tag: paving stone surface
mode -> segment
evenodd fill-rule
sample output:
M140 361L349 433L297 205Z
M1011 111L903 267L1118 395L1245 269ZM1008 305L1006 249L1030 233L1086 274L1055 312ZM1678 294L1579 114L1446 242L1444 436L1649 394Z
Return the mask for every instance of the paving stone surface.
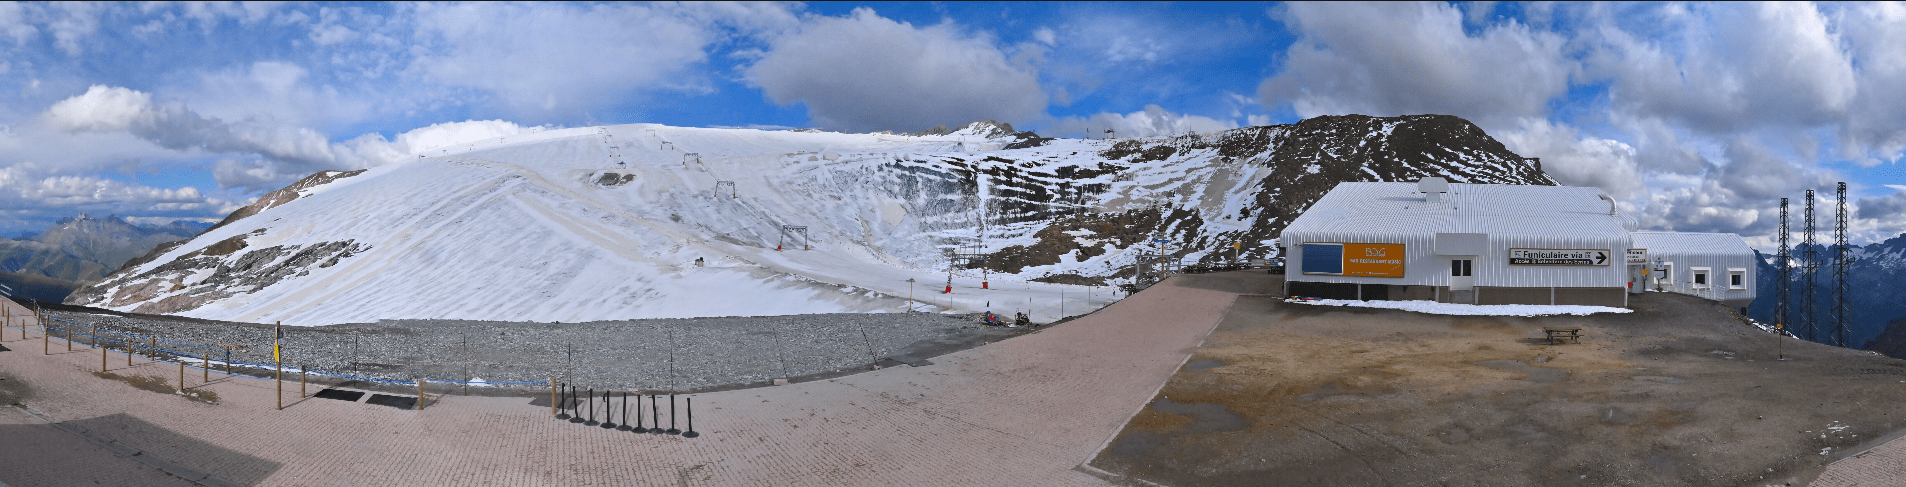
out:
M553 420L548 410L520 397L434 396L421 412L298 396L295 383L288 385L284 411L275 410L274 385L270 380L214 375L208 384L189 368L185 386L217 393L217 405L145 390L92 374L100 367L99 351L82 347L40 355L36 335L22 342L14 329L0 336L14 352L0 352L0 370L24 380L33 392L20 401L50 418L79 426L130 450L208 476L200 482L257 485L1026 485L1106 485L1081 467L1157 390L1214 327L1236 295L1224 282L1260 275L1239 273L1176 277L1094 314L1005 341L937 357L925 367L894 367L828 380L694 395L696 439L605 430ZM16 487L78 484L85 475L111 475L108 484L161 485L186 481L115 451L48 433L43 441L72 443L64 462L0 462L0 482ZM123 377L153 376L178 381L177 365L137 360L130 368L118 354L109 352L108 372ZM36 428L34 419L0 407L0 427Z

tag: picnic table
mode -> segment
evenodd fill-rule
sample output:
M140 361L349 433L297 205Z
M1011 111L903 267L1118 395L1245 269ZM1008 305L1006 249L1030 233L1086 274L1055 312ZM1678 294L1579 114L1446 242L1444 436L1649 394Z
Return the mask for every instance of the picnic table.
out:
M1559 340L1566 339L1572 340L1576 343L1579 343L1580 334L1581 328L1556 328L1544 327L1543 330L1549 343L1553 345L1557 344Z

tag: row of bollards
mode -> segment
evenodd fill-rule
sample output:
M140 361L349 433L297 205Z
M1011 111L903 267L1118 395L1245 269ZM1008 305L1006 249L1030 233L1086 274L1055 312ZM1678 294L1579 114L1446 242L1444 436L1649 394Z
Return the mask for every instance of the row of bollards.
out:
M642 395L636 394L633 409L629 404L630 394L623 392L620 397L621 424L614 422L617 408L614 393L606 390L600 395L603 405L600 409L596 405L597 395L592 387L585 393L581 389L565 384L559 386L560 391L553 398L552 408L557 412L556 419L587 426L638 433L677 435L687 438L696 438L701 434L693 429L692 398L684 398L687 423L687 430L676 428L676 394L669 394L669 428L661 428L659 398L663 395L649 394L650 419L645 428L642 412ZM602 421L597 420L597 409L603 410ZM632 426L629 422L632 408L635 422ZM587 413L583 412L581 407L587 404Z

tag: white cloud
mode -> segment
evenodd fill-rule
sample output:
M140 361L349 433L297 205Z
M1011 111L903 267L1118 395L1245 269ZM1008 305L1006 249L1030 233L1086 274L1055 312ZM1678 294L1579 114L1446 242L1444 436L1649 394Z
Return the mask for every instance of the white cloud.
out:
M201 149L212 153L238 153L255 154L276 160L306 165L316 170L335 160L325 136L311 129L249 120L230 123L214 118L206 118L180 103L157 104L152 101L150 94L120 87L94 85L85 93L55 103L44 115L55 127L70 131L126 131L166 148L177 150Z
M986 118L1020 124L1043 113L1047 100L1033 67L1016 64L985 34L971 34L948 22L922 28L880 17L871 9L859 8L847 17L816 17L808 19L797 31L771 39L771 49L745 70L748 81L761 88L767 98L779 105L805 104L813 121L823 127L848 130L918 130L938 125L955 126Z
M1048 46L1052 46L1056 44L1057 40L1056 32L1050 28L1042 27L1034 32L1033 37L1038 41Z
M419 53L410 68L427 81L448 86L472 88L493 94L501 104L521 115L543 118L574 115L630 95L659 92L702 93L710 90L704 74L695 69L707 59L706 47L722 38L713 25L718 22L760 27L774 25L775 12L786 7L772 4L759 6L599 4L595 5L470 3L417 6Z
M1085 117L1066 117L1042 129L1053 134L1081 134L1093 138L1101 138L1109 135L1115 137L1143 137L1197 133L1231 129L1239 127L1235 122L1194 115L1176 114L1155 105L1147 105L1144 110L1127 114L1101 113ZM1106 130L1112 130L1112 134L1105 134Z
M1635 149L1620 141L1585 135L1567 124L1536 118L1523 118L1514 129L1496 132L1495 137L1513 152L1528 157L1540 157L1543 171L1564 185L1600 188L1616 199L1629 200L1643 196L1646 192Z
M1842 117L1858 89L1852 62L1826 16L1809 4L1724 3L1704 5L1686 15L1661 15L1674 35L1666 37L1646 37L1623 30L1627 16L1602 18L1598 27L1583 36L1594 47L1587 61L1590 78L1610 80L1610 108L1643 117L1664 118L1706 134L1723 136L1766 126L1801 126L1832 122ZM1651 12L1629 12L1636 15L1647 15Z
M1840 149L1845 157L1868 166L1885 161L1899 161L1906 150L1906 92L1898 88L1906 85L1906 5L1894 2L1853 3L1838 16L1844 41L1858 63L1856 74L1860 88L1851 104L1847 119L1839 131Z
M1288 103L1301 117L1355 113L1379 116L1425 113L1449 114L1468 118L1486 127L1520 118L1546 116L1548 102L1565 94L1574 64L1563 55L1564 38L1513 22L1490 26L1472 37L1463 31L1463 12L1444 3L1351 3L1289 4L1287 25L1301 36L1288 50L1285 70L1260 84L1259 97L1273 107Z
M364 168L405 161L439 148L452 147L477 141L506 136L541 131L548 127L524 126L501 120L471 121L439 123L401 133L389 140L379 134L366 134L339 144L335 148L343 160L342 165L353 168Z
M178 151L194 151L239 156L222 158L214 164L213 173L222 188L270 190L319 170L363 168L404 161L427 149L543 129L497 120L442 123L408 131L388 140L378 134L368 134L334 145L324 134L304 127L245 119L233 123L203 116L182 104L156 104L149 93L95 84L83 94L60 101L47 110L43 118L55 129L70 132L126 132L162 147Z
M52 175L37 165L23 164L0 169L0 206L19 209L10 215L16 218L59 218L83 212L102 214L162 214L183 217L205 217L229 213L244 203L209 197L193 187L173 188L159 188L92 176Z

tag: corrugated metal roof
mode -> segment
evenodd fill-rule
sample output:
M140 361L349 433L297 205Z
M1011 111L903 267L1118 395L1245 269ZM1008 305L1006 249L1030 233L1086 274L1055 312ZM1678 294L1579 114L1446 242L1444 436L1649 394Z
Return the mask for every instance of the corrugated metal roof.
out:
M1647 249L1652 254L1721 255L1752 257L1753 251L1737 234L1719 233L1644 232L1633 233L1634 248Z
M1355 232L1378 236L1421 235L1441 232L1507 235L1601 236L1624 239L1635 227L1634 219L1618 211L1609 216L1610 204L1597 189L1577 187L1451 183L1439 201L1428 201L1423 193L1417 192L1417 183L1395 182L1343 182L1322 197L1285 229L1286 234Z

